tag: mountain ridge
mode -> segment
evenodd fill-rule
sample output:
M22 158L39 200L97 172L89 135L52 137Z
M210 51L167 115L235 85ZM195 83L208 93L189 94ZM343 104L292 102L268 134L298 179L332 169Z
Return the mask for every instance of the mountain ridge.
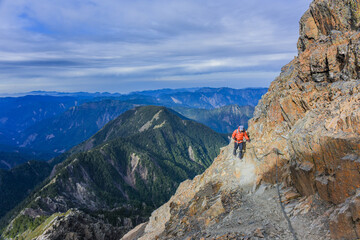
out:
M30 226L43 227L43 223L58 215L64 217L72 216L76 218L79 214L74 214L73 208L79 209L90 220L89 216L99 218L99 214L105 214L106 218L98 220L106 225L116 216L114 225L108 227L114 231L119 231L123 234L133 226L143 221L144 216L148 216L150 210L167 200L178 184L185 179L190 178L203 171L211 164L212 158L216 156L220 146L226 144L226 136L217 133L203 125L179 116L179 114L164 107L152 106L144 106L131 110L105 125L101 131L75 149L66 160L58 164L52 174L50 179L43 183L42 187L18 207L18 215L3 233L5 237L26 236L30 234L22 231L21 225L30 230ZM41 216L39 222L34 222L37 216Z
M141 105L162 105L175 109L183 109L182 114L193 111L190 115L196 120L195 112L189 108L202 108L207 109L209 113L204 110L199 111L204 117L198 117L200 122L207 124L215 130L224 133L235 127L234 120L221 117L224 113L219 112L219 116L215 116L216 110L212 111L215 106L226 111L224 105L233 104L241 105L246 104L255 105L266 89L261 88L247 89L215 88L199 88L197 89L166 89L141 92L136 92L129 95L118 95L81 93L77 94L49 96L30 96L15 98L0 98L1 109L0 114L0 144L10 146L2 148L0 145L0 150L4 151L8 148L8 152L21 151L29 152L37 159L49 159L58 155L88 138L102 127L106 123L130 108ZM251 116L247 113L242 117L238 110L229 113L233 118L237 116L241 118L240 124L246 125L247 119ZM17 108L21 105L27 106L25 111ZM207 121L206 116L211 117L212 121ZM39 106L36 102L42 102ZM22 100L27 102L22 104Z

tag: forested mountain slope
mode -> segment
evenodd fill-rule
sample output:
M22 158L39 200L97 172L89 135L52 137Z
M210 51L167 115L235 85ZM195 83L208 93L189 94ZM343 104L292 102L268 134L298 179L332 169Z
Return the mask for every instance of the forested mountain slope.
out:
M142 222L152 209L159 206L171 196L180 182L201 173L211 164L213 159L219 152L219 148L227 144L227 137L218 133L203 125L187 119L175 112L164 107L146 106L129 110L103 127L100 131L88 140L71 150L70 156L56 167L52 174L50 179L43 183L43 186L14 211L14 220L3 233L3 237L10 237L21 236L26 238L33 235L36 227L44 228L43 223L47 223L55 216L62 216L66 218L69 214L75 218L83 214L91 214L92 218L109 225L112 230L123 233L136 224ZM81 209L83 213L75 214L73 208ZM38 234L46 234L44 229Z

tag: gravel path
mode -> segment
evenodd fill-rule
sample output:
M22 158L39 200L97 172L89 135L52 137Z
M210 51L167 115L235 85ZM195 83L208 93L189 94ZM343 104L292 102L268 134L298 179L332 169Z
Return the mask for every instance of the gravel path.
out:
M218 223L207 229L207 237L204 239L284 239L288 240L293 239L293 235L289 230L288 224L282 213L278 198L276 187L261 185L255 193L242 196L237 200L242 203L239 208L233 210ZM326 224L326 218L309 212L291 217L291 221L297 235L298 239L312 239L321 240L330 239L327 232L323 228ZM302 202L295 200L286 206L286 210L291 216L292 209Z

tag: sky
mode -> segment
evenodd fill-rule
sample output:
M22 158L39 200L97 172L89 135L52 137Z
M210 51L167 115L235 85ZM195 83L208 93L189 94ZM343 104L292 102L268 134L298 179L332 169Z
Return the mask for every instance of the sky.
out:
M113 92L126 93L132 91L166 88L201 87L229 87L233 88L266 87L279 75L281 68L297 55L296 45L298 37L300 18L308 8L311 0L165 0L0 0L0 94L32 91L36 90L74 92L78 91L97 92Z

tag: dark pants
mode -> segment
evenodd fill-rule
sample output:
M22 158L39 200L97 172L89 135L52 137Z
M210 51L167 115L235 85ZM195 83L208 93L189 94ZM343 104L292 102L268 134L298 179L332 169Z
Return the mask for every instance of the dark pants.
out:
M236 155L236 151L238 147L240 151L239 156L241 160L243 156L243 149L244 145L243 141L242 143L238 143L236 142L235 141L234 146L233 154Z

